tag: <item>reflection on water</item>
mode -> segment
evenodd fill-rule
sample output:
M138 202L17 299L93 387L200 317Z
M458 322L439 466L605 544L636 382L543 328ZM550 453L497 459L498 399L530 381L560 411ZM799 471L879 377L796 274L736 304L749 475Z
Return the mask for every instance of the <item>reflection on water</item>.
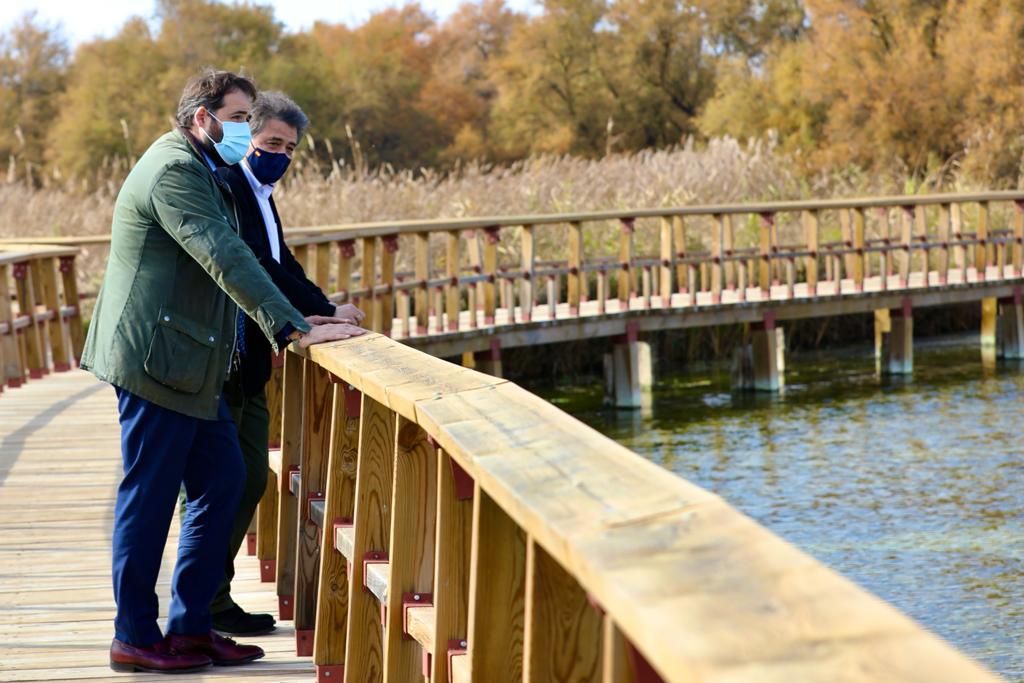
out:
M963 343L920 344L915 351L914 379L876 379L871 352L791 358L784 397L730 395L725 368L706 368L700 373L658 378L652 407L641 414L601 408L601 387L537 389L554 403L653 461L717 493L766 526L896 606L1008 679L1024 681L1024 451L1020 402L1024 394L1024 367L983 362L977 347Z

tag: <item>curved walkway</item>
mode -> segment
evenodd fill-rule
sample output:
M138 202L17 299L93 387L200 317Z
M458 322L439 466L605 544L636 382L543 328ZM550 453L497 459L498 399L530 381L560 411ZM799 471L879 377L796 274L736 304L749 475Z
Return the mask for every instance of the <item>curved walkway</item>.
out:
M82 370L53 375L0 395L0 681L110 681L155 680L151 674L128 675L112 673L107 664L114 609L110 579L110 540L115 491L120 475L119 434L114 391ZM274 634L245 641L260 644L267 652L266 659L245 668L244 678L260 681L310 681L314 672L309 658L295 658L293 629L288 622ZM258 562L248 556L239 562L234 594L250 609L276 612L276 597L271 586L259 582ZM166 551L163 572L157 587L163 611L167 606L178 532L175 520ZM233 680L243 673L236 669L214 669L188 680Z

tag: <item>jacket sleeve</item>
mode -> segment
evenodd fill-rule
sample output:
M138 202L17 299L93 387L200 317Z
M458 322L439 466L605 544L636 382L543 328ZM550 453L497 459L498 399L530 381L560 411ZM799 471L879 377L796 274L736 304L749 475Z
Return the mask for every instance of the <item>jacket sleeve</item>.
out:
M287 297L291 304L305 315L316 315L333 316L336 308L316 285L306 278L304 272L282 239L280 245L281 264L268 254L262 254L259 259L260 263L283 294ZM297 271L292 268L291 263Z
M237 235L227 217L221 214L212 180L205 178L202 170L190 163L177 163L169 166L155 179L151 192L151 203L155 218L167 233L199 264L245 313L257 323L274 349L279 351L275 335L288 324L301 331L308 331L309 327L302 315L279 291L245 242Z

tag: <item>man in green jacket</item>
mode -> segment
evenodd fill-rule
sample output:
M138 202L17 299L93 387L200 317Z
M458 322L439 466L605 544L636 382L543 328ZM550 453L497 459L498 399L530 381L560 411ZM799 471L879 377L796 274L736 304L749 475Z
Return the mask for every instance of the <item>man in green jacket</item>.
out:
M275 351L291 340L306 345L361 335L362 329L326 318L307 320L283 297L239 235L234 199L216 168L237 163L249 148L248 117L256 91L250 80L228 72L211 70L187 84L178 107L177 129L159 138L138 161L121 188L115 205L109 261L86 343L81 365L115 387L119 404L125 477L118 488L113 535L113 583L117 610L110 662L114 670L184 672L208 666L241 664L264 656L259 647L239 645L212 632L209 604L222 577L228 539L245 477L237 432L221 393L236 347L238 309L254 320ZM181 530L165 637L157 624L158 602L154 589L178 491L183 483L188 503Z

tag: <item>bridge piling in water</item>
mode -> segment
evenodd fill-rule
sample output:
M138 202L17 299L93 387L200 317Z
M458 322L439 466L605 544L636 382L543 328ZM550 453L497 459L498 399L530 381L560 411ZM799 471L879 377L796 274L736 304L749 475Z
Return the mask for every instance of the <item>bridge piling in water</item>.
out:
M1022 305L1021 288L1015 288L1014 297L999 299L997 323L997 335L996 339L997 349L997 357L1008 360L1017 360L1024 359L1024 305Z
M904 298L902 307L889 311L889 330L881 334L882 357L881 367L884 374L893 375L910 375L913 371L913 318L910 298ZM876 314L876 326L879 319Z
M604 355L605 381L605 402L617 408L632 409L639 409L650 402L653 383L653 375L651 349L649 343L638 341L637 326L628 324L626 335L617 339L613 345L612 352Z

